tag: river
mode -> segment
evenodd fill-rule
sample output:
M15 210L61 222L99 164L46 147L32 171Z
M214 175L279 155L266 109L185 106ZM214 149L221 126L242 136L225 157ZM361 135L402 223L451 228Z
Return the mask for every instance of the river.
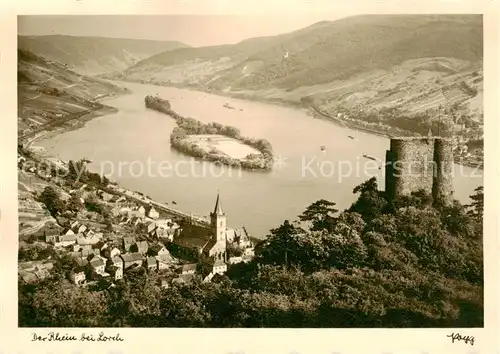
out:
M141 192L160 202L177 203L174 208L199 215L207 215L213 208L218 190L230 228L245 226L252 236L264 238L270 229L278 226L286 219L293 220L309 205L320 198L335 202L340 210L349 207L356 197L352 192L354 187L373 176L377 176L380 189L384 188L383 169L378 169L378 163L362 158L363 153L384 160L390 142L387 138L348 129L324 120L313 118L304 110L219 96L202 92L160 86L118 82L119 85L128 87L133 93L104 101L108 105L118 108L119 112L94 119L80 129L66 132L40 141L38 145L64 160L87 158L92 161L90 169L96 172L101 171L124 187ZM169 134L175 126L175 121L166 115L144 108L144 97L149 94L157 94L170 101L173 109L182 115L193 117L204 122L216 122L237 127L244 136L268 139L272 144L277 162L271 173L241 171L207 163L200 163L171 149L169 142ZM476 187L483 184L482 171L462 166L455 166L454 188L456 198L463 203L469 203L469 196ZM222 107L226 102L235 109Z

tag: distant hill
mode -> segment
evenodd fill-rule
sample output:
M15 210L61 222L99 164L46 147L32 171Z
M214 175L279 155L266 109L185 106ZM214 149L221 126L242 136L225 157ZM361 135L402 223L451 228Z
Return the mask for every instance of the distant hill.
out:
M187 47L185 44L174 41L160 41L129 39L101 38L102 37L84 37L60 35L49 35L45 36L18 36L18 48L28 50L36 54L51 60L56 61L66 66L70 69L86 75L95 75L112 72L118 70L123 70L141 60L161 52L179 48Z
M366 15L347 18L332 22L326 21L286 34L270 37L254 38L232 45L179 49L154 55L111 77L129 80L172 85L187 86L248 97L298 103L305 98L312 100L327 112L339 106L353 107L362 105L371 108L405 107L410 111L420 111L447 103L447 98L440 93L441 89L450 93L451 102L469 102L476 109L482 109L482 17L478 15ZM473 91L463 90L463 80ZM475 90L476 94L470 95Z
M18 50L18 132L20 136L32 132L40 131L55 123L63 123L79 114L99 109L103 107L97 100L102 97L118 95L124 93L125 89L100 79L84 76L67 69L64 65L38 56L28 51Z

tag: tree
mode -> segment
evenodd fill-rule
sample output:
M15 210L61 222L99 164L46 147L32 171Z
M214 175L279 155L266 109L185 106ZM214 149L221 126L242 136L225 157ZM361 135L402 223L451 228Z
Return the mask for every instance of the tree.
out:
M467 214L465 209L460 203L456 202L450 206L445 206L441 212L443 224L444 224L449 232L454 235L459 235L467 237L473 236L475 232L474 223L470 214Z
M61 200L58 192L51 186L47 186L40 195L39 200L44 203L47 208L52 216L56 216L56 215L64 212L65 208L65 203Z
M38 327L106 327L108 322L107 313L108 303L105 294L101 292L92 292L85 288L81 287L77 287L65 280L61 280L54 282L48 282L37 287L36 291L32 296L28 297L23 296L24 301L19 306L26 309L28 308L32 311L21 311L28 316L19 319L23 326Z
M469 214L477 218L482 220L483 216L484 206L484 188L483 186L478 186L474 191L474 195L473 193L470 197L472 200L472 204L466 206L469 208Z
M94 194L90 194L86 199L85 202L85 206L88 211L95 212L101 214L102 214L103 210L104 209L102 204L100 203L98 199Z
M332 230L334 226L335 222L335 214L339 211L334 207L335 203L322 199L315 202L309 206L307 208L299 217L301 221L311 222L312 226L312 230L316 231L321 230Z
M83 204L81 200L81 194L79 193L75 193L71 195L71 197L67 200L66 205L66 209L72 212L77 212L82 209Z
M70 160L68 164L68 176L71 180L78 181L85 175L85 163L83 160L77 161Z
M357 186L353 189L353 193L360 193L358 200L350 207L349 211L359 213L363 218L367 222L368 222L380 215L383 212L387 205L387 201L381 194L378 190L378 186L377 184L376 177L372 177L372 178L365 182Z

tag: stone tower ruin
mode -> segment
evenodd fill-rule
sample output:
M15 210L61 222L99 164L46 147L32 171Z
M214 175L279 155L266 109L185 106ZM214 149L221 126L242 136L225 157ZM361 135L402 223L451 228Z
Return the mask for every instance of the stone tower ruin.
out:
M452 142L450 139L439 137L399 137L390 139L390 149L386 153L386 169L385 174L386 192L389 198L394 198L400 196L409 195L413 192L421 190L432 196L434 200L447 204L453 202L453 151Z

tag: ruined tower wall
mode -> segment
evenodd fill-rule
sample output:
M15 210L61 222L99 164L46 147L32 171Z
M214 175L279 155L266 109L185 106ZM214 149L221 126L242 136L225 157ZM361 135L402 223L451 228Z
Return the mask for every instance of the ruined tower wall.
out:
M434 199L448 204L453 201L453 171L454 165L452 140L441 138L435 140L434 156L435 168L432 194Z
M390 149L386 154L386 191L390 197L408 195L415 191L422 190L431 195L433 189L434 139L424 138L392 138L390 145Z

